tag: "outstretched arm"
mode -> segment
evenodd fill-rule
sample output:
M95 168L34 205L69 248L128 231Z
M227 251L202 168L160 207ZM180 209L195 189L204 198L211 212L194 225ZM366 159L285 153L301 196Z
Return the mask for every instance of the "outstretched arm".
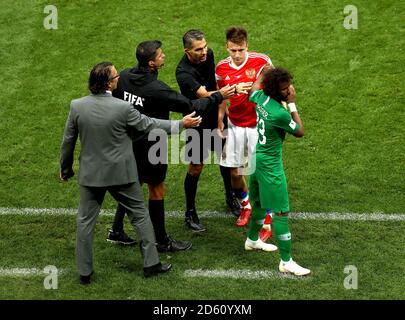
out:
M205 87L206 86L200 86L198 90L196 92L197 97L199 98L203 98L208 97L215 93L219 92L223 97L223 99L227 99L234 95L235 93L235 85L231 86L227 85L216 91L207 91Z
M171 111L186 114L191 112L196 111L198 115L203 115L217 105L222 102L224 98L221 92L219 91L214 92L207 97L193 100L191 100L167 86L163 84L159 91L154 94L160 97L160 102L163 107Z
M137 110L129 106L129 111L127 123L127 126L131 127L139 131L149 132L153 129L158 128L163 130L169 133L179 133L182 127L186 128L195 127L201 123L202 119L199 115L195 117L195 111L185 116L181 121L177 120L167 120L151 118L146 116L142 114Z

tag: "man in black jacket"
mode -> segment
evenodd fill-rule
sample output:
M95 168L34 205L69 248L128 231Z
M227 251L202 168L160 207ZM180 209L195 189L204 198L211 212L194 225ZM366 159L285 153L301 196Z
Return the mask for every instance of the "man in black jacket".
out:
M208 48L204 33L199 30L193 29L186 32L183 37L183 44L185 53L178 65L176 69L176 78L182 94L191 99L196 99L204 97L208 97L218 92L215 77L215 67L214 54L212 50ZM198 218L195 205L195 201L197 190L198 180L203 169L204 163L210 155L210 151L216 151L218 157L222 154L223 140L217 133L218 119L218 105L207 113L199 127L195 129L199 133L198 148L192 149L186 154L186 158L190 163L184 183L184 187L186 198L186 222L187 216L196 217L194 220L188 220L188 226L194 231L201 231L205 230L202 224L196 222ZM230 168L219 166L225 189L225 199L232 213L237 217L240 213L241 206L231 187L231 179ZM210 134L209 139L205 139L208 135L204 135L204 131ZM192 151L199 151L198 155Z
M184 114L196 111L198 115L202 116L212 108L216 107L222 100L230 97L235 90L229 86L205 99L191 100L180 94L158 79L158 71L164 64L165 56L161 48L161 41L154 41L146 41L139 44L136 50L136 57L138 61L138 65L132 68L126 69L121 72L117 88L112 94L116 97L131 102L137 110L146 115L160 119L169 119L170 110ZM189 242L182 242L172 239L165 230L165 222L164 201L165 189L164 182L167 170L167 160L153 165L148 157L149 149L157 142L148 140L148 136L135 133L134 147L140 181L148 184L149 194L149 211L156 237L158 252L187 250L193 245ZM109 234L107 240L114 241L126 236L123 230L123 218L125 214L125 208L119 203L112 229ZM123 241L127 243L131 241Z

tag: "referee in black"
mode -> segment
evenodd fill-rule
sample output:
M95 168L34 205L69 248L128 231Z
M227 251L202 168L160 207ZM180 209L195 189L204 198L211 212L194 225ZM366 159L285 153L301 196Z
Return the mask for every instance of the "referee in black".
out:
M176 69L176 78L182 94L190 99L195 99L209 97L218 93L215 76L215 64L213 51L207 47L204 33L199 30L193 29L186 32L183 37L183 44L185 53L178 65ZM184 186L186 198L186 221L189 227L195 231L204 231L205 227L200 223L195 206L195 203L198 181L204 165L204 161L210 156L210 151L215 151L219 157L222 151L224 140L218 136L216 129L218 125L218 104L203 117L203 121L198 128L194 128L199 132L199 154L193 153L194 147L185 155L186 160L190 161L188 171L184 182ZM230 168L219 166L224 185L226 202L234 216L239 216L241 208L239 203L231 187L231 181ZM212 132L208 141L204 141L203 136L208 137L208 135L203 135L203 129L207 132ZM188 138L188 142L192 141L192 136L188 136L186 131ZM218 140L220 150L214 150L218 148Z

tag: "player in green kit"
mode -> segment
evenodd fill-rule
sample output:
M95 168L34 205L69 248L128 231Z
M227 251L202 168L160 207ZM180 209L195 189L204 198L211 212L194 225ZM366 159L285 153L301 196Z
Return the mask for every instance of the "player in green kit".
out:
M304 128L295 104L295 90L291 83L292 77L288 70L281 68L276 68L264 71L252 88L249 100L256 103L257 125L259 136L256 148L256 168L250 179L249 187L251 199L254 203L249 224L248 236L244 246L246 250L258 250L271 251L266 249L270 245L261 241L259 236L266 214L266 209L271 208L274 212L272 224L272 230L276 237L281 259L278 270L283 273L289 273L302 276L310 274L310 270L299 266L291 257L291 235L288 224L288 218L289 206L287 184L282 161L282 148L286 133L299 137L304 136ZM264 89L259 90L260 86Z

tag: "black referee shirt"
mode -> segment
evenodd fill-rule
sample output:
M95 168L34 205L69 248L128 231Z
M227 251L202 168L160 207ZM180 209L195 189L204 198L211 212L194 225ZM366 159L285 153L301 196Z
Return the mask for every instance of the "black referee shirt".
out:
M209 48L208 48L206 61L199 64L192 64L186 55L184 55L178 64L176 70L176 79L182 94L189 99L198 99L196 92L201 86L205 86L207 91L216 91L215 66L213 51ZM217 127L218 109L218 104L208 112L200 125L200 128L206 128L213 129Z

